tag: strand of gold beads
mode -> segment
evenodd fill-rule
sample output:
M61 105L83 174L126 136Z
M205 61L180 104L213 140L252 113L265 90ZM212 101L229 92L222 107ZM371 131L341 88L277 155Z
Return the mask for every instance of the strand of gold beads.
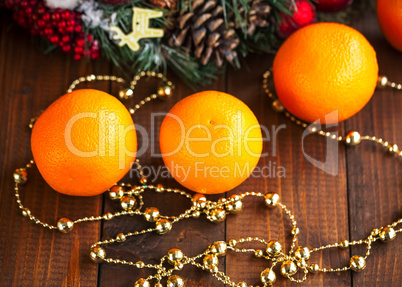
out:
M374 136L364 135L366 136L361 136L359 132L353 130L348 132L345 137L339 136L330 132L326 132L320 129L315 126L302 121L293 116L290 112L286 110L277 97L269 90L268 83L272 73L270 69L263 74L263 91L267 94L269 98L273 100L272 105L273 109L278 113L282 113L293 122L303 128L308 128L311 132L316 133L322 136L327 137L340 142L344 142L346 145L357 145L363 141L371 141L381 145L385 148L391 153L395 154L402 157L402 150L399 150L397 144L392 144L385 140L381 138ZM402 90L402 85L394 82L390 82L386 76L379 76L377 86L383 88L388 86L395 89Z
M141 171L141 166L137 160L137 167L140 171L140 186L133 186L126 184L115 185L108 191L111 199L118 201L123 211L114 213L106 213L101 216L92 216L72 221L66 218L61 218L55 226L42 222L31 214L30 210L23 206L19 194L19 186L27 182L27 170L33 166L34 162L30 161L25 168L17 169L14 174L15 188L15 193L19 207L22 211L23 215L46 228L57 229L61 232L66 233L70 232L76 223L88 221L107 220L124 215L138 215L144 217L145 221L155 222L155 227L123 234L119 233L116 237L94 243L91 247L90 258L96 262L102 262L129 265L138 268L148 268L156 270L156 274L146 278L142 278L135 282L134 287L146 287L151 286L151 281L156 281L154 287L162 287L161 279L167 278L167 287L184 287L184 280L173 273L181 270L185 264L189 264L209 272L221 282L230 286L253 286L243 282L234 282L223 272L218 269L219 257L225 256L227 251L242 253L252 253L257 257L272 262L271 266L261 272L260 279L263 286L270 286L275 282L276 278L275 268L280 265L280 273L290 280L299 283L305 281L309 273L324 272L337 272L351 270L358 272L364 269L373 243L379 239L384 242L392 241L402 229L397 225L402 224L402 218L387 226L374 229L367 238L350 242L346 240L336 243L311 249L297 244L297 237L300 231L293 215L289 209L280 202L279 194L269 193L265 194L253 192L248 192L226 198L222 198L215 202L209 200L202 194L192 195L182 190L166 188L161 185L148 185L146 179ZM288 255L284 252L281 244L274 240L267 241L256 237L248 237L234 240L214 242L202 253L192 257L187 257L178 249L172 249L161 259L159 264L147 264L141 261L133 262L122 259L107 258L103 245L123 242L130 237L152 232L163 234L167 233L171 230L174 223L187 218L198 218L203 213L211 222L220 222L225 220L227 214L240 212L243 207L243 199L248 196L263 197L266 204L269 208L279 207L290 219L292 226L292 242ZM192 201L192 207L177 216L162 216L156 207L144 208L142 193L148 191L160 192L172 192L185 197ZM367 250L364 256L353 255L348 266L336 268L322 267L315 263L307 264L311 253L330 248L348 248L350 245L367 245ZM163 79L163 84L158 90L157 96L146 98L134 107L129 113L133 113L144 104L152 99L166 96L171 93L173 85L159 74L146 73L142 72L139 77L147 75ZM99 80L109 80L124 83L123 79L112 76L99 76L92 75L75 80L70 87L69 92L80 82ZM340 140L348 144L356 144L365 138L353 134ZM127 99L132 96L135 85L132 80L129 89L122 90L119 94L122 99ZM239 248L241 244L253 241L261 243L263 249ZM301 278L294 278L299 269L303 271ZM392 148L391 152L397 153L398 149ZM32 119L30 124L31 128L36 119ZM138 75L134 80L139 81Z

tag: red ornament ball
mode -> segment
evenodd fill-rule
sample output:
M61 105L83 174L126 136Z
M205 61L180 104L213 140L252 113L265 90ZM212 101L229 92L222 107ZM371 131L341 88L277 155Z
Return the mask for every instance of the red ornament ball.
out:
M318 10L325 12L337 12L342 10L352 4L353 0L315 0L315 3Z
M309 1L305 0L295 0L295 6L291 7L292 15L281 13L282 21L279 26L278 33L281 37L286 38L298 29L313 23L316 22L316 12L314 7Z

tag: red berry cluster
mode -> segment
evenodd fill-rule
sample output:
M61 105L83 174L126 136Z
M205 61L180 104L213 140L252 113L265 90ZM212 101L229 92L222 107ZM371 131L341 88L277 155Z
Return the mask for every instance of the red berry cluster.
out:
M88 57L95 59L100 58L99 41L95 39L91 34L84 34L82 24L81 13L76 12L63 9L49 9L42 1L34 0L5 0L5 6L13 11L13 19L21 26L30 30L31 35L38 35L48 40L53 44L59 46L65 53L74 52L74 60L79 60L83 57Z

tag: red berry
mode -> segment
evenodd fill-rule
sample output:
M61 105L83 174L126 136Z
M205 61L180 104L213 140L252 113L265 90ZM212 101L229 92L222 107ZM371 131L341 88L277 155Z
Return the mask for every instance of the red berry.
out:
M65 32L68 33L72 33L74 31L74 27L72 26L68 26L65 28Z
M55 12L51 15L51 18L56 21L59 21L60 19L60 14Z
M59 23L57 24L59 28L64 28L66 25L65 21L59 21L61 22L57 22Z
M68 20L66 22L67 27L68 26L74 26L75 25L75 21L72 19Z
M85 41L82 39L77 39L76 42L77 45L81 47L84 47L85 45Z
M66 35L62 36L62 41L65 42L69 42L70 40L70 36L69 35Z
M90 42L93 40L93 36L90 34L88 34L87 37L87 41Z
M37 22L37 27L40 28L44 28L46 24L44 20L39 19Z
M100 53L99 52L95 52L91 54L91 58L94 60L101 58L100 57Z
M279 13L282 18L282 22L280 24L278 33L281 37L285 38L300 28L316 22L316 13L314 8L310 2L306 0L295 0L295 6L293 7L294 11L292 15L288 15L283 13Z
M45 11L44 7L38 7L37 10L38 15L39 14L43 14Z
M61 27L59 27L58 30L60 34L64 34L65 32L65 28Z
M21 2L21 7L27 7L29 5L28 1L24 0L22 1Z
M55 35L54 35L50 37L50 42L53 44L57 44L59 41L59 36Z
M69 53L71 50L71 46L65 45L63 46L62 47L62 51L66 53Z
M48 35L52 34L53 30L50 28L45 28L44 30L44 34L47 35Z
M80 25L76 25L74 29L76 33L77 32L78 33L82 31L82 26Z
M82 59L80 58L83 57L79 54L74 54L74 60L78 61Z
M47 12L43 14L42 19L45 21L49 21L50 19L50 14Z
M75 53L78 54L82 54L83 52L83 48L79 46L76 46L74 49Z
M61 13L62 18L66 20L70 18L70 11L66 11L68 10L64 11Z

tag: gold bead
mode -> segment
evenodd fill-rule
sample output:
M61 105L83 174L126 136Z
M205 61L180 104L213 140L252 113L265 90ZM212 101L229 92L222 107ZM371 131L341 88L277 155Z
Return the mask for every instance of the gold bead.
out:
M264 198L265 198L265 202L268 207L271 208L277 205L280 199L280 197L277 193L269 192L271 193L267 193Z
M167 257L168 261L171 265L175 265L175 263L179 262L184 258L184 254L183 253L180 249L174 248L168 251Z
M105 220L111 220L114 216L112 213L108 212L104 214L103 217Z
M208 254L210 255L205 255L204 260L203 258L203 263L205 267L210 268L212 266L217 266L219 263L218 257L214 255Z
M172 91L173 91L172 87L168 85L164 85L164 86L159 87L157 91L158 96L161 98L163 98L168 97L172 95Z
M351 270L356 271L354 272L359 272L366 268L366 260L361 256L356 255L352 257L351 256L350 262L350 266Z
M165 234L169 232L172 228L172 224L169 220L165 219L159 219L156 223L156 230L158 234Z
M232 240L228 240L230 241L228 242L230 247L235 247L237 245L237 241L233 239L230 239Z
M342 240L339 244L339 247L343 249L347 249L349 246L349 241L345 239L346 240Z
M298 235L300 231L298 227L294 227L293 229L292 227L291 234L294 235Z
M207 201L206 197L202 194L195 194L192 199L193 205L197 207L198 210L203 210L206 206Z
M360 143L361 141L361 137L359 133L360 132L354 131L349 131L346 136L345 139L345 143L348 145L356 145Z
M235 286L238 287L248 287L248 284L245 282L240 282Z
M158 184L155 190L156 192L160 193L164 191L164 186L162 184Z
M149 287L151 286L149 282L150 281L148 281L145 279L141 278L135 282L134 287Z
M310 250L306 247L300 246L296 249L295 254L296 258L301 259L308 260L310 257Z
M135 198L130 196L123 196L121 199L121 207L125 210L131 210L135 208L137 204L137 203Z
M122 99L128 99L132 98L134 94L132 89L130 88L126 88L119 91L119 98Z
M145 219L149 222L154 222L158 220L160 216L160 213L158 208L154 207L149 207L145 209L144 214Z
M211 210L209 214L211 222L220 222L224 221L226 217L226 211L220 208L216 208L216 209Z
M278 112L282 112L284 111L284 107L283 106L280 102L279 100L275 100L274 102L273 100L272 106L274 110L274 111Z
M263 256L264 254L262 250L258 249L259 250L255 250L254 255L258 258L264 257Z
M126 237L123 233L119 233L116 237L116 241L121 243L122 242L126 241Z
M61 218L57 223L57 227L59 231L63 233L67 233L73 230L74 224L70 219L66 218Z
M192 212L191 216L194 218L199 218L201 214L201 212L197 210L196 210Z
M298 267L303 269L307 267L307 264L305 260L303 259L299 259L296 263Z
M122 187L118 185L115 185L110 188L109 195L112 200L117 200L121 199L124 195L124 191L123 187Z
M268 268L261 272L260 277L261 282L268 285L272 285L276 280L276 275L272 269Z
M296 264L292 261L284 261L281 266L281 271L282 275L286 277L291 276L297 273L297 268Z
M158 282L158 283L155 284L154 287L163 287L163 285L162 284Z
M267 254L271 257L274 257L279 256L282 251L282 247L280 243L274 240L272 240L268 242L266 249Z
M102 247L98 246L96 246L92 248L90 253L90 257L92 260L93 261L97 263L103 262L106 256L106 252L105 251Z
M176 275L173 275L169 277L167 281L167 287L183 287L184 285L184 280L180 277Z
M382 242L389 242L395 239L396 235L394 228L390 227L384 227L380 233L379 232L379 237Z
M27 208L24 208L22 211L22 215L25 217L29 217L31 215L31 211Z
M25 168L19 168L21 169L16 169L13 174L13 176L15 183L20 184L25 184L27 181L27 172Z
M375 236L379 235L380 231L379 229L375 228L371 231L371 235L374 236Z
M145 263L142 261L137 261L135 264L136 267L140 269L144 268L145 267Z
M378 80L377 81L378 85L376 86L380 87L384 87L386 86L388 82L388 78L386 76L380 75L382 76L378 76Z
M145 183L146 185L148 181L146 177L142 176L140 179L140 183L144 185Z
M174 269L180 271L178 270L182 270L184 266L183 263L179 262L178 262L174 264Z
M242 211L243 207L242 201L241 201L239 196L237 195L233 195L229 197L228 200L235 200L230 203L227 203L225 206L226 211L230 212L234 214L238 213Z
M319 265L314 263L315 264L311 264L308 268L309 272L311 273L315 273L319 271L320 269Z
M225 255L227 250L227 246L226 242L222 241L216 241L218 242L214 242L214 244L210 247L210 251L215 255L219 257L219 256L223 256Z

